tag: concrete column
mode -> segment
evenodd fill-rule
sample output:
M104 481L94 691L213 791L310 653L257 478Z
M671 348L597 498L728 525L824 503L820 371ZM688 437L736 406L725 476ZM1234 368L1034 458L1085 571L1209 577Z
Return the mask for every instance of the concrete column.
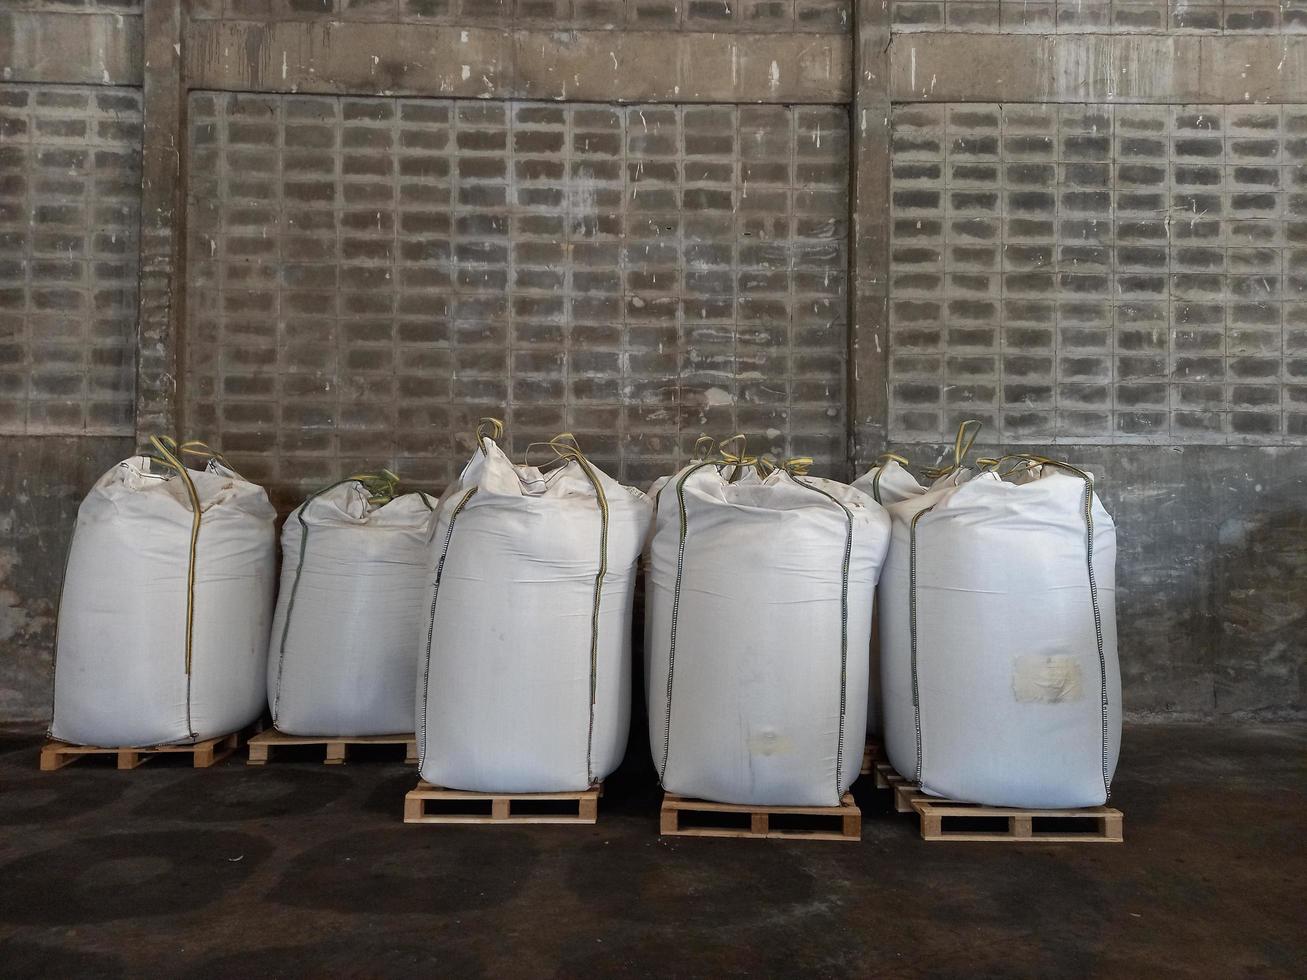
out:
M854 6L853 81L851 109L849 331L848 390L849 458L855 470L884 449L887 430L887 403L889 221L890 109L888 83L889 5L879 0L856 0Z
M157 433L174 434L178 426L179 384L182 371L181 322L184 308L185 242L184 168L186 96L182 70L182 46L185 42L183 0L145 0L143 11L144 50L142 180L136 429L138 443Z

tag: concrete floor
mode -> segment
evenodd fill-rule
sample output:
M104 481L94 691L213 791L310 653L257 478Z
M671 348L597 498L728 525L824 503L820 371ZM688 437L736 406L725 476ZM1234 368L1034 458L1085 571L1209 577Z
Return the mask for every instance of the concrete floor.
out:
M1307 726L1129 728L1113 800L1125 813L1125 845L924 844L911 820L888 812L888 796L860 783L856 794L866 810L861 844L658 838L654 782L640 744L609 784L598 827L524 828L404 827L398 817L415 772L399 763L368 759L335 769L307 761L248 768L233 760L200 772L163 758L126 774L84 761L52 774L36 772L38 736L12 732L0 738L0 966L4 976L714 976L1300 976L1307 958Z

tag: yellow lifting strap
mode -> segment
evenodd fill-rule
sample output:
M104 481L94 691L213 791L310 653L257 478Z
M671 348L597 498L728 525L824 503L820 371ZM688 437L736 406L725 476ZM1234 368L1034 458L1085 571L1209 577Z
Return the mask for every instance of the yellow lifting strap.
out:
M549 448L555 453L555 459L544 465L575 462L594 489L601 519L600 554L598 570L595 579L593 595L590 654L591 660L590 692L591 700L591 726L593 726L593 711L597 698L597 668L600 615L603 583L607 573L609 522L610 515L608 501L597 471L580 447L579 442L572 432L562 432L545 442L530 443L526 448L523 465L529 465L527 461L532 450L536 448ZM588 738L587 747L587 769L590 770L590 742Z
M504 427L502 420L492 417L481 417L475 431L475 441L478 450L485 454L483 439L488 437L494 442L498 443L503 435Z
M1082 469L1066 462L1035 454L1013 454L1018 458L1025 460L1031 465L1043 465L1052 466L1066 470L1082 478L1092 490L1093 478L1089 473Z
M598 644L603 583L606 575L608 562L609 510L608 500L597 472L580 447L577 439L571 432L565 432L555 436L544 444L554 451L558 461L575 461L594 489L600 513L601 525L599 565L594 582L591 627L590 660L590 707L589 730L587 738L587 777L593 779L591 752L593 739L594 711L597 699Z
M187 454L217 461L228 469L235 472L234 468L222 454L214 450L205 443L198 440L188 440L178 445L174 444L174 451L178 450L183 454Z
M991 472L1003 479L1010 477L1033 465L1038 465L1026 454L1007 453L997 457L980 457L975 461L981 470ZM1016 462L1006 469L1002 468L1004 463L1015 460Z
M716 463L720 465L732 466L734 469L727 483L733 483L740 479L746 469L750 467L758 469L758 456L747 454L747 437L741 432L719 442ZM739 452L731 452L726 447L738 443Z
M150 442L162 463L175 471L181 478L192 510L192 521L188 560L184 662L185 672L189 677L192 667L192 656L197 545L201 519L201 505L195 485L181 457L181 450L176 440L166 436L152 436Z
M747 468L753 468L763 480L780 468L793 476L806 475L813 462L812 457L802 456L789 457L781 463L770 454L752 454L747 451L747 436L743 433L738 433L718 442L703 434L695 441L693 463L710 463L719 467L732 467L733 471L727 482L733 483L739 480Z
M903 456L892 452L883 452L875 458L875 470L871 485L871 494L876 503L883 503L880 492L880 484L886 466L889 461L897 461L906 471L911 472L909 460Z
M384 505L398 495L400 477L389 469L382 468L375 472L355 473L324 487L310 495L311 499L345 483L359 482L369 494L368 503L374 505Z
M923 472L929 479L939 479L947 476L963 468L967 457L983 425L980 420L970 419L964 421L960 424L954 445L953 462L951 466L926 468Z

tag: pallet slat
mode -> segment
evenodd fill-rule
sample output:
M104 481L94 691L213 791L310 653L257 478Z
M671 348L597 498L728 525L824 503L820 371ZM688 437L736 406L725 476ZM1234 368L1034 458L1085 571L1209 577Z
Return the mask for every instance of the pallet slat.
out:
M411 764L417 763L416 740L412 734L402 733L393 735L341 737L313 736L295 736L270 729L250 738L247 765L264 765L269 762L271 749L280 746L323 746L325 750L324 765L342 765L346 763L349 747L363 745L403 745L405 749L405 762Z
M427 824L464 824L485 825L510 824L596 824L599 798L602 794L602 783L596 784L586 791L577 791L511 794L499 793L483 793L448 789L420 781L416 788L406 793L404 807L404 823ZM554 813L524 812L523 808L539 802L575 802L577 813L567 812ZM429 812L428 803L436 801L455 804L459 807L450 811ZM490 802L490 814L484 813L484 805Z
M169 744L144 747L110 747L78 745L48 738L40 753L40 771L56 771L84 757L111 754L116 756L116 765L119 770L129 770L137 768L157 754L191 754L194 768L209 768L233 753L239 746L242 733L232 733L187 744Z
M830 807L782 806L759 806L718 803L687 798L667 793L660 811L660 834L668 836L855 841L861 838L861 811L854 802L850 793L844 793L839 806ZM748 827L711 826L684 822L694 820L696 814L733 815L748 819ZM796 826L776 827L772 822L772 817L783 817Z

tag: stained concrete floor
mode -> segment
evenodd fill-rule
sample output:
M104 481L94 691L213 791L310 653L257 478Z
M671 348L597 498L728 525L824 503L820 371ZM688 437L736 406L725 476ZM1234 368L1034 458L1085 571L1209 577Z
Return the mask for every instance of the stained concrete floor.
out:
M918 839L912 820L889 812L888 795L859 784L856 793L865 810L862 843L667 839L657 836L657 792L641 746L609 783L596 827L470 828L401 825L401 797L416 779L413 768L379 758L332 769L306 760L248 769L234 758L211 770L192 770L173 759L157 759L130 773L83 761L53 774L36 772L37 735L10 732L0 739L0 971L5 976L357 977L724 976L1063 977L1298 976L1307 960L1307 726L1215 727L1170 725L1128 728L1113 802L1125 811L1125 845L928 844Z

